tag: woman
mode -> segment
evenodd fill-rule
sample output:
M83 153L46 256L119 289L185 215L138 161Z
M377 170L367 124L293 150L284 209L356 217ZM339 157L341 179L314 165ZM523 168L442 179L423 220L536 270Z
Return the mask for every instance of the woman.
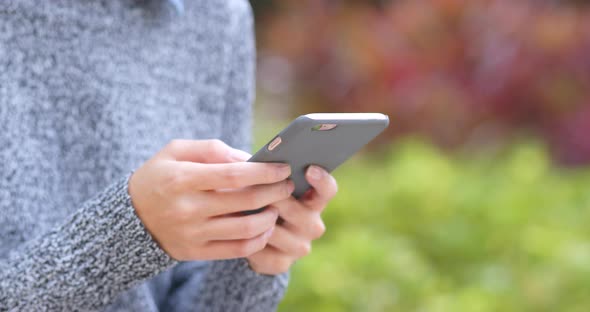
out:
M325 230L319 214L336 191L335 179L317 167L311 167L307 176L314 189L299 201L293 199L288 166L246 163L249 154L241 151L249 146L254 64L254 50L251 12L247 0L167 1L110 0L90 1L62 0L51 1L15 0L0 2L0 226L0 310L17 311L251 311L274 310L286 290L288 267L297 259L309 253L311 241L321 236ZM239 212L269 206L261 213L247 216ZM172 140L176 138L191 138L195 140Z

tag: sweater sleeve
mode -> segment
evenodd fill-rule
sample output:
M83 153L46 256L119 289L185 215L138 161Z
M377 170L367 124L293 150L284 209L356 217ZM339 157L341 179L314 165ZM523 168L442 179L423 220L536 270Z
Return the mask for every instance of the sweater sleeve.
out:
M61 225L29 242L0 263L0 311L32 311L40 310L61 311L96 310L109 304L122 292L168 268L175 262L160 249L143 226L131 204L127 189L128 177L124 177L93 198L85 203Z
M273 276L261 275L251 270L246 259L231 259L233 260L213 261L205 264L188 262L180 264L173 269L172 286L173 291L166 300L164 311L274 311L284 295L288 284L289 273ZM225 109L222 135L221 139L233 147L248 151L251 143L251 132L252 104L254 96L254 79L255 50L254 43L252 13L247 1L228 1L232 3L238 3L248 8L238 10L244 13L232 24L230 36L232 40L229 46L228 79L225 97Z

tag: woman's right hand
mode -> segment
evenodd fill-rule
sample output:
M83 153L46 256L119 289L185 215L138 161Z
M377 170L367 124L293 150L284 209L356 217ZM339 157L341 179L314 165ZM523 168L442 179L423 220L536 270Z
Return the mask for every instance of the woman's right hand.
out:
M139 168L129 180L129 193L136 212L146 228L164 251L174 259L183 261L224 259L246 257L264 248L274 228L278 215L276 208L269 208L258 214L244 215L239 212L257 209L290 197L294 189L293 183L287 180L291 172L288 165L243 162L250 156L246 153L232 148L218 140L174 140Z

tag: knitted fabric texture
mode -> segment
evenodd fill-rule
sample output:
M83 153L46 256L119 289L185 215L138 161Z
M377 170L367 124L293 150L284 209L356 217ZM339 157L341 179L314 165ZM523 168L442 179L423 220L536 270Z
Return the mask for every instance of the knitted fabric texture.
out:
M246 0L203 0L185 1L182 16L172 12L169 3L159 0L55 0L49 1L9 0L0 3L0 311L266 311L275 309L286 288L288 275L264 276L251 271L244 259L207 262L175 262L156 244L136 215L127 192L128 175L173 138L196 139L218 138L237 148L247 149L250 143L251 106L254 86L254 42L251 8Z

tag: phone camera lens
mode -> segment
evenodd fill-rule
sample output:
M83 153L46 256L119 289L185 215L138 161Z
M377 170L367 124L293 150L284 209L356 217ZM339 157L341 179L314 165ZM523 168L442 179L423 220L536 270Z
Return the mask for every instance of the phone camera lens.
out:
M327 131L332 130L337 127L337 124L320 124L315 126L311 129L314 131Z

